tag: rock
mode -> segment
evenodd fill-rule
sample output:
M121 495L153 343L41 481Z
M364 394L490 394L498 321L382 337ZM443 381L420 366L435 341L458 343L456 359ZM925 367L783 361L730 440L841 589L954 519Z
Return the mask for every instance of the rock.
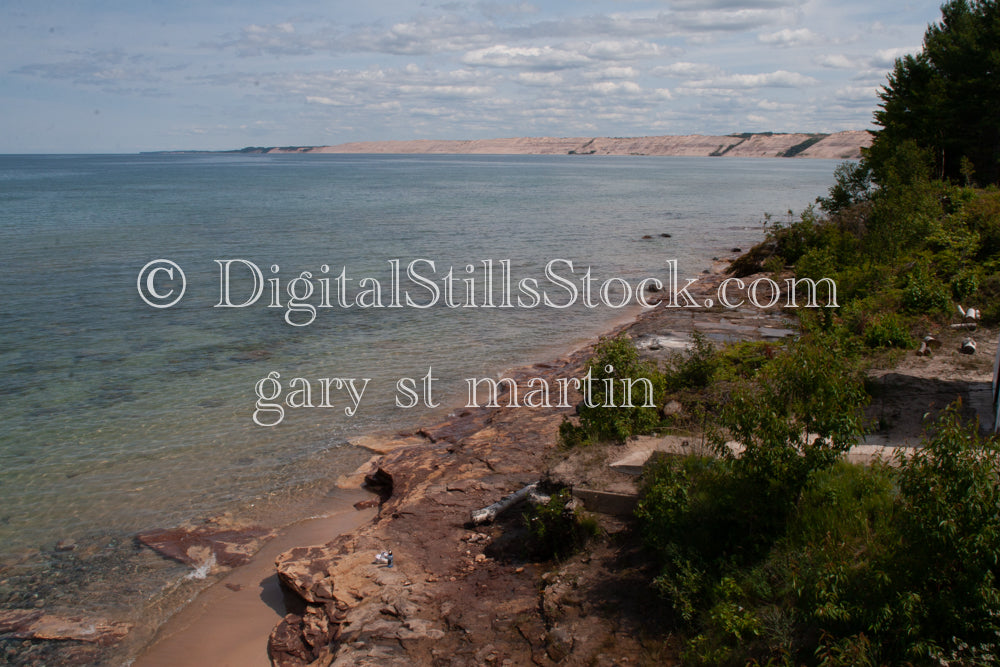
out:
M100 617L68 616L46 613L40 610L15 609L11 610L0 610L0 635L14 639L63 640L77 641L107 646L117 643L127 635L132 626L128 623L111 621Z
M731 252L736 253L741 253L742 251L742 249L738 247L733 247L731 250Z
M295 614L287 614L283 619L271 632L268 642L268 654L274 667L303 667L313 661L312 651L308 648L302 638L302 617Z
M66 552L75 550L78 547L75 541L71 539L66 539L58 542L55 546L55 550L58 552Z
M211 522L195 527L180 527L172 529L151 531L139 534L136 540L161 554L197 568L206 568L206 573L237 567L246 563L265 541L274 536L273 531L257 526L239 527L218 522Z
M663 407L661 411L664 417L668 417L678 415L683 412L683 405L679 402L675 400L669 400Z
M314 653L328 644L336 633L337 626L331 627L328 616L322 608L314 607L309 607L302 618L302 627L301 634L306 644L312 647Z
M353 507L357 510L362 510L377 507L380 503L379 499L373 498L354 503Z
M671 238L672 236L671 234L667 233L661 233L660 236L664 238Z
M296 547L279 555L275 562L278 575L281 582L309 604L322 604L335 601L334 582L330 572L340 557L324 546Z
M644 240L648 240L654 238L650 235L643 235L642 238Z
M364 486L370 490L378 494L383 500L387 500L392 494L394 485L393 476L381 467L377 467L375 471L365 476L364 481Z

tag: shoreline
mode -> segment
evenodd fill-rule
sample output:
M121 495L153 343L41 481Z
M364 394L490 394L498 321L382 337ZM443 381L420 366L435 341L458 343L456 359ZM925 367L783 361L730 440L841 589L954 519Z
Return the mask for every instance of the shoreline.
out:
M861 150L871 144L871 134L866 130L845 130L833 133L788 133L774 132L719 135L667 135L632 137L516 137L464 140L456 139L428 139L360 141L332 145L267 147L253 146L240 149L219 151L176 150L142 152L141 155L217 153L222 154L372 154L399 155L416 154L449 155L564 155L579 156L602 155L634 156L711 157L803 158L854 160L861 158Z
M264 594L248 601L246 580L278 582L273 562L277 554L316 545L298 568L335 572L333 588L337 602L348 608L347 618L377 589L413 588L418 577L426 585L440 582L459 583L459 576L438 572L417 576L412 564L422 558L394 531L394 521L422 515L425 530L417 526L416 533L437 534L443 527L430 528L439 519L406 508L430 498L429 492L464 495L458 505L476 508L486 505L527 482L537 480L546 457L556 446L558 425L572 408L458 408L442 413L440 422L426 416L407 431L367 434L350 442L372 452L371 458L350 475L342 475L336 482L337 488L374 497L361 489L367 475L368 482L378 481L380 472L390 475L392 490L383 489L377 512L361 502L362 510L341 507L335 514L346 529L327 541L322 539L322 531L299 530L297 523L268 542L245 564L218 578L152 633L153 638L138 653L133 663L136 667L175 664L178 654L187 656L188 664L219 665L236 654L250 658L257 649L260 661L230 663L268 665L268 635L272 643L281 628L301 624L311 609L308 592L305 597L305 612L281 618L274 605L268 607ZM661 307L634 311L615 319L603 333L582 344L570 344L547 360L501 371L501 375L521 382L532 376L552 378L578 372L600 338L630 331L641 332L652 321L673 320L679 329L696 326L697 313L673 312ZM413 581L387 581L384 571L371 564L372 555L386 546L394 549L398 559L394 574ZM713 260L706 283L698 287L706 291L721 280L722 271L731 259ZM449 475L439 459L457 455L461 449L466 461ZM367 664L362 644L355 641L352 656L344 664ZM233 621L239 610L254 615L254 631ZM421 617L422 641L432 639L444 630L428 626ZM459 555L466 576L488 559L473 557L469 563ZM469 593L435 593L437 600L464 600ZM286 592L286 607L301 609L304 600ZM526 563L513 571L522 579L532 579L521 575L538 565ZM452 512L447 527L462 529ZM457 505L438 498L431 502L449 508ZM239 581L240 591L229 590L226 585ZM300 660L274 664L309 664ZM323 566L331 557L338 565ZM202 641L211 640L203 654ZM520 594L530 596L531 585ZM467 505L477 495L481 500ZM200 662L189 662L194 654Z
M558 450L558 424L574 410L562 408L529 409L500 407L461 410L440 422L418 421L412 431L370 434L351 443L373 452L368 462L335 482L338 488L360 493L364 483L381 497L337 513L342 529L330 540L331 531L291 530L264 546L248 563L215 582L159 629L132 665L151 667L176 663L180 655L191 665L379 665L428 664L448 654L472 664L501 664L505 658L516 664L557 664L570 655L585 662L616 652L627 659L647 657L640 636L653 630L658 619L644 607L627 609L641 593L622 594L620 618L608 614L604 601L583 601L565 585L566 577L619 576L613 567L621 555L604 547L581 562L531 562L512 548L507 533L516 532L517 516L474 528L468 524L469 512L486 506L528 484L549 477L581 487L609 495L628 493L623 480L581 471L582 452ZM628 332L645 358L660 358L681 346L696 328L715 341L789 336L782 311L703 309L677 312L661 307L635 313L610 327L600 337ZM529 377L552 378L577 372L591 355L595 339L549 359L502 372L522 384ZM279 575L285 585L283 615L260 594L252 628L245 621L248 604L226 585L235 581L270 582L273 601ZM663 444L646 437L610 449L618 461ZM715 261L697 295L705 295L723 279L730 258ZM373 563L373 554L390 547L398 559L392 571ZM601 519L609 533L624 525L613 517ZM676 448L684 437L666 436ZM927 365L916 356L911 363Z
M304 542L319 541L331 535L339 535L356 529L375 516L374 508L357 510L347 501L343 501L343 506L333 507L328 515L306 519L287 527L260 549L247 564L229 571L199 593L157 629L151 642L142 650L131 664L135 667L169 667L182 664L192 667L220 667L224 665L268 667L267 638L272 628L283 617L284 597L272 562L279 554ZM358 490L358 499L363 500L368 495Z

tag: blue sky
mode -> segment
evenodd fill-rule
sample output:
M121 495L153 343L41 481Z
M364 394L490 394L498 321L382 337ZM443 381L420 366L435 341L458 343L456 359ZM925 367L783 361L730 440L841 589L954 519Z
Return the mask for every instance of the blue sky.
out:
M876 3L871 0L579 0L556 2L418 2L382 1L195 2L190 0L4 0L0 7L0 152L127 152L168 149L227 149L253 145L318 145L360 140L429 138L452 139L522 136L629 136L760 131L831 131L869 128L879 89L896 56L919 50L926 25L941 18L938 1Z

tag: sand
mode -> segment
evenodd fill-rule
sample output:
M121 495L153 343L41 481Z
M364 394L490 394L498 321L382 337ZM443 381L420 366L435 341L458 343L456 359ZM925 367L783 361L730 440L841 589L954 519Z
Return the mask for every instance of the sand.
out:
M376 509L356 510L352 507L338 506L327 516L304 520L286 528L278 536L267 543L247 564L228 573L203 591L159 629L153 642L133 663L135 667L267 667L271 664L267 654L267 643L270 632L285 614L283 594L275 571L274 560L280 553L297 546L326 543L338 535L349 532L369 521L375 516ZM368 494L358 491L358 499L366 499Z

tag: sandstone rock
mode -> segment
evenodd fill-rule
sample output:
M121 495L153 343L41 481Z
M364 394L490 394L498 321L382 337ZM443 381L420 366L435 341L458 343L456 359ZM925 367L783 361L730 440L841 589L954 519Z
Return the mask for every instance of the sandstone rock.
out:
M303 667L311 662L314 656L303 640L301 631L302 623L302 617L295 614L289 614L272 630L268 643L268 654L274 667Z
M0 635L15 639L70 640L91 643L101 646L109 646L122 640L128 633L132 626L128 623L111 621L98 617L72 616L46 613L40 610L16 609L12 610L0 610Z
M388 499L392 494L394 485L393 476L381 467L377 467L375 471L365 476L364 483L365 487L381 496L383 500Z
M278 575L281 582L310 604L320 604L335 601L334 582L330 574L332 567L341 558L326 546L313 546L309 547L296 547L279 555L275 562Z
M136 540L161 554L197 568L205 567L212 572L244 565L264 542L274 536L273 531L257 526L238 527L217 522L210 522L200 526L184 526L172 529L150 531L138 535Z

